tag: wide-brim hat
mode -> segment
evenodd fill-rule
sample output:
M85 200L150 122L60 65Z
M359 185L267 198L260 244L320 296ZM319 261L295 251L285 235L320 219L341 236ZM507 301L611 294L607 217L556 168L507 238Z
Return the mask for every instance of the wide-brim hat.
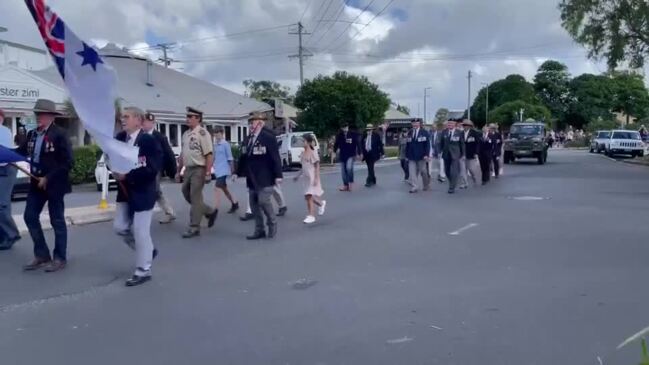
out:
M367 124L365 129L368 130L374 129L374 125L372 124Z
M487 127L496 129L497 127L498 126L494 123L492 123Z
M46 99L38 99L35 104L33 111L36 114L50 114L59 116L63 114L62 113L56 110L56 105L53 101Z
M261 120L266 121L268 118L266 114L267 113L256 111L249 113L248 121L257 120Z
M469 126L474 127L474 123L470 120L466 119L468 120L464 120L462 123L463 126Z

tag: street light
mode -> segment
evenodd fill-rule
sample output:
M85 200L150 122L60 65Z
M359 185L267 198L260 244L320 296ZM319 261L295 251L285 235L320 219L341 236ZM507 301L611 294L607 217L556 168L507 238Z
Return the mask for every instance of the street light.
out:
M426 124L427 116L427 90L432 89L432 87L426 87L424 90L424 111L423 120L424 124Z
M489 121L488 115L489 113L489 83L484 83L483 81L482 85L486 86L486 98L485 117L485 123L486 125Z

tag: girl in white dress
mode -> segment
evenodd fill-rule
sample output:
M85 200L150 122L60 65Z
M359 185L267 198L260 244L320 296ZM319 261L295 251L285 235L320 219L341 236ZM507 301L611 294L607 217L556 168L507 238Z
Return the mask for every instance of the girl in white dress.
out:
M315 137L311 134L306 134L303 136L304 144L304 151L301 157L301 162L302 168L299 174L293 179L297 181L304 175L304 193L307 206L307 215L303 222L309 224L316 222L315 213L315 206L318 206L318 215L323 215L325 211L326 201L321 199L324 192L321 186L320 173L320 162L318 152L315 148Z

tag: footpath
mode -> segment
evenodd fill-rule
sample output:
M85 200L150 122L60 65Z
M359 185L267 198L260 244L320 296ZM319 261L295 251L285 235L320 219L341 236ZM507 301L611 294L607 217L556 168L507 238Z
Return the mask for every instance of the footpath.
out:
M105 208L100 208L96 205L71 208L66 208L64 213L66 224L67 226L76 225L84 225L109 221L113 219L116 205L112 204ZM22 214L17 214L13 216L21 236L25 236L28 232L24 219ZM44 230L48 230L52 228L50 222L47 206L46 205L40 217L41 224Z

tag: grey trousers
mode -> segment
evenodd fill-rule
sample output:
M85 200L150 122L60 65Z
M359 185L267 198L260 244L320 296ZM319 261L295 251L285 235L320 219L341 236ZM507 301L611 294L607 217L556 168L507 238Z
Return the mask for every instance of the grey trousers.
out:
M163 194L161 187L161 174L157 174L159 175L156 178L156 184L158 199L157 197L157 202L160 207L165 214L171 216L175 215L173 209L168 201Z
M116 203L116 214L114 222L114 229L118 235L122 236L126 244L136 252L136 266L135 275L142 276L146 276L151 275L151 269L153 258L153 253L154 247L151 236L151 223L153 214L152 210L140 212L135 212L132 216L127 203Z
M262 190L249 190L249 201L251 208L251 210L255 220L255 233L265 232L264 221L264 214L266 218L266 224L269 228L273 227L277 224L271 199L274 193L274 187L270 186L260 189Z
M286 204L284 198L283 193L279 184L277 184L273 186L273 197L278 205L278 209L286 206Z
M463 180L460 184L468 185L468 176L470 176L472 181L475 186L480 182L481 170L479 161L477 157L473 159L468 159L464 161Z
M10 165L0 166L0 245L7 244L14 241L19 238L19 233L12 216L11 195L15 181L17 172L16 168Z
M449 185L449 190L454 191L457 186L460 172L460 163L459 159L454 159L450 157L444 157L444 164L446 175L448 179Z
M418 181L420 175L423 181L423 189L428 190L430 183L430 176L427 170L427 162L424 160L414 161L408 160L409 175L409 179L408 183L410 184L412 190L418 190Z

